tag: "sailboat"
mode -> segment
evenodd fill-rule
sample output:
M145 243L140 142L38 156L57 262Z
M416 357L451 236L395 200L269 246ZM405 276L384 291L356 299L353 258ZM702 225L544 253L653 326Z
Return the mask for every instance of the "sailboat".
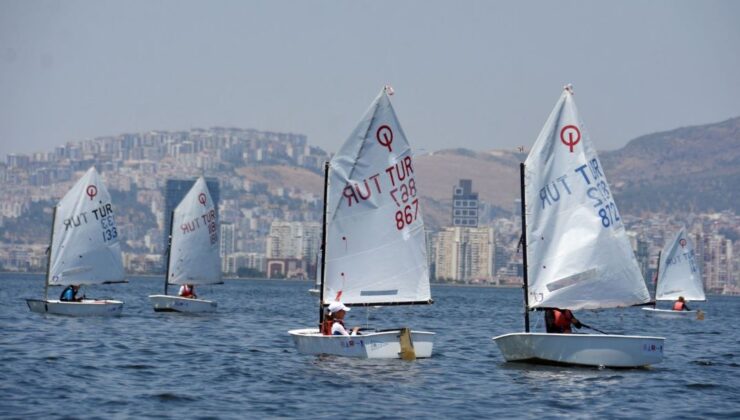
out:
M410 147L390 102L391 88L385 86L339 151L325 166L321 275L318 325L323 324L324 308L333 302L339 301L348 306L373 306L427 304L432 303L426 254L425 235ZM399 328L387 330L365 330L358 336L322 335L319 328L289 330L298 351L305 354L324 354L363 358L400 358L407 359L431 357L435 333Z
M168 285L196 285L222 283L221 274L221 264L219 251L218 224L216 209L204 178L200 176L172 213L170 229L166 274L164 282L164 294L148 296L156 312L166 312L205 313L217 311L217 303L209 300L168 295Z
M125 275L119 241L119 232L116 227L111 197L96 169L92 167L76 183L53 209L51 234L43 299L26 299L31 312L76 316L112 316L122 314L123 301L104 299L92 299L84 298L78 302L63 301L48 298L49 286L87 285L107 283L125 282Z
M525 332L493 337L506 361L608 367L640 367L658 363L662 360L664 338L656 337L614 335L533 333L529 327L529 310L556 308L573 310L624 307L649 302L650 296L638 266L599 159L577 111L573 97L572 86L568 85L555 106L526 160L520 167L522 227Z
M675 301L680 297L692 302L706 300L700 269L697 263L693 246L684 227L676 235L673 240L666 245L659 255L655 301ZM676 311L668 309L659 309L654 306L653 308L641 308L646 312L662 318L685 319L696 319L703 320L704 312L695 310L683 311Z

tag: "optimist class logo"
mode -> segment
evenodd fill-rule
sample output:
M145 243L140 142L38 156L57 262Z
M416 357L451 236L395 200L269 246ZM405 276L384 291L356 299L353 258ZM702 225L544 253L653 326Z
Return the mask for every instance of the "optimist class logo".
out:
M95 196L97 195L98 191L97 187L94 185L89 185L86 189L86 195L88 195L91 201L92 201Z
M204 206L206 205L206 197L205 193L200 193L198 197L198 201Z
M686 239L683 238L679 240L679 243L682 248L686 248L685 247L687 243Z
M580 130L574 125L567 125L561 129L560 135L561 141L564 145L568 146L570 150L570 154L574 152L574 146L580 142L581 136Z
M376 138L379 144L384 147L388 148L389 152L392 152L392 149L391 145L393 140L393 132L391 128L387 125L381 125L376 132Z

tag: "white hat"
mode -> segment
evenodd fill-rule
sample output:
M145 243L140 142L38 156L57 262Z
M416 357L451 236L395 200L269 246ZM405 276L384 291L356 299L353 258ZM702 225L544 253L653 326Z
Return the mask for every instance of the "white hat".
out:
M346 311L350 311L350 308L346 306L342 303L338 301L336 301L331 303L328 307L329 312L333 314L342 310Z

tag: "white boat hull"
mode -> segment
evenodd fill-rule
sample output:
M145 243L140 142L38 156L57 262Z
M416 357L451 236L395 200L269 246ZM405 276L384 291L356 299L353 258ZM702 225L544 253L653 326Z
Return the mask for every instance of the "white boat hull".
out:
M396 330L377 332L361 332L362 335L353 336L329 335L322 335L317 328L290 330L289 332L298 351L303 354L320 355L331 355L372 359L400 359L401 345L399 340L400 330ZM411 331L411 338L416 358L431 358L435 333L429 332Z
M73 316L117 316L121 314L124 302L115 300L93 299L85 299L79 302L71 302L55 300L27 299L27 303L31 311L36 313Z
M217 308L217 303L213 301L187 298L177 296L163 295L150 295L149 297L155 312L171 312L194 313L204 313L215 312Z
M642 308L642 310L649 314L659 318L670 319L698 319L698 315L700 311L693 310L687 311L678 311L667 309L646 308Z
M309 289L308 292L310 295L315 296L319 296L320 294L320 290L318 289Z
M654 337L610 335L575 334L520 333L501 335L493 338L507 362L526 362L548 364L579 365L584 366L625 368L637 368L659 363L663 360L663 349L664 337Z

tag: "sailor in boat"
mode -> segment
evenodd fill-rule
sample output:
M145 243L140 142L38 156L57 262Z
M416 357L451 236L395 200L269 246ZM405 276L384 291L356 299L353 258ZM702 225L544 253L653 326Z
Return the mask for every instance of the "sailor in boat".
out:
M359 327L354 327L350 334L345 327L343 319L350 308L339 302L332 302L328 307L330 322L330 326L325 324L323 328L325 335L326 331L330 331L331 335L338 335L353 336L358 335Z
M676 311L688 311L690 310L683 296L679 296L677 301L675 303L674 301L673 310Z
M68 285L62 292L59 299L60 301L69 302L81 302L86 296L81 297L77 297L80 287L80 285Z
M546 309L545 314L546 333L563 333L567 334L572 333L571 325L579 329L583 326L582 325L579 320L574 317L571 311L567 309L563 310L555 308Z
M178 294L181 297L192 299L197 299L197 296L194 291L194 285L190 284L183 284L180 288Z

